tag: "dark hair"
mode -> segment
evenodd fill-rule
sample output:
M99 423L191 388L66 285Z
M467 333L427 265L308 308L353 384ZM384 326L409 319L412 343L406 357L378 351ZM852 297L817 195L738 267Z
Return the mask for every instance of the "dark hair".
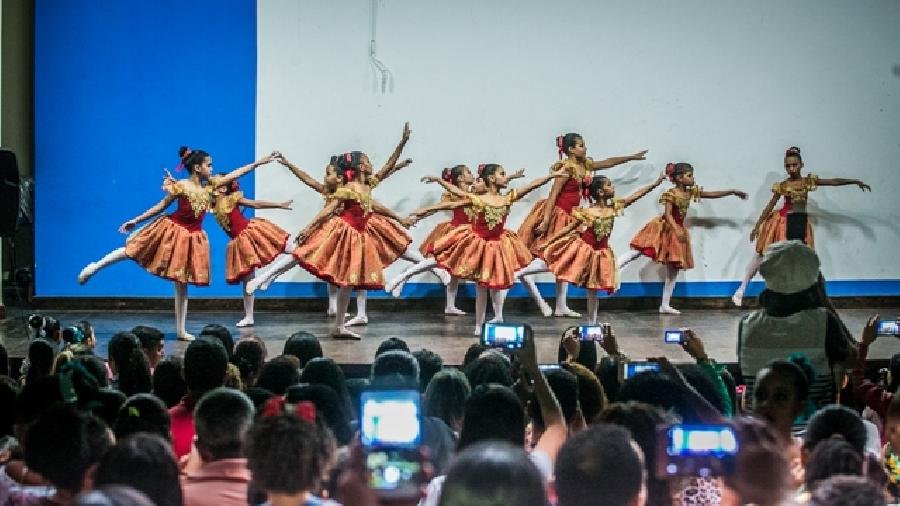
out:
M331 431L339 445L343 446L350 444L353 434L350 424L350 418L338 394L329 386L322 384L308 384L303 383L289 387L284 398L290 403L296 403L302 401L310 401L315 405L317 414Z
M337 394L346 412L351 419L355 417L356 407L352 402L350 396L347 386L347 382L343 370L331 358L315 358L309 361L301 373L300 380L305 383L318 384L322 384L331 387Z
M283 354L297 357L300 363L300 368L303 369L312 358L324 357L321 345L316 336L311 333L304 331L298 331L291 335L285 343L283 351Z
M90 467L99 461L113 445L105 424L96 418L78 411L72 405L59 404L44 411L27 431L24 445L25 463L39 473L58 489L77 492L82 489L85 474Z
M619 377L619 367L620 359L616 357L605 356L600 359L597 366L594 370L603 387L605 393L609 402L615 402L618 398L618 392L621 385Z
M470 447L456 457L448 469L443 484L438 504L442 506L491 506L501 504L513 504L519 506L544 506L548 504L544 478L521 447L498 441L487 441Z
M242 457L242 453L244 440L253 420L255 409L251 401L245 394L231 388L219 387L204 394L198 402L194 410L194 422L198 448L213 460Z
M123 439L128 436L136 433L143 432L157 435L167 440L171 440L171 420L166 406L156 395L141 393L128 398L119 410L118 415L113 426L113 430L117 439Z
M139 325L132 328L131 333L135 335L140 342L141 348L148 349L153 349L164 341L164 334L158 329L154 327Z
M118 376L118 389L127 396L139 393L146 393L152 391L152 381L146 356L144 354L139 340L132 332L118 332L110 340L108 346L108 359L115 363Z
M470 385L474 388L482 384L497 383L509 387L513 386L513 380L510 369L510 365L503 357L496 353L486 353L469 364L464 370Z
M328 431L316 425L302 420L292 414L279 414L274 416L261 418L254 423L248 434L246 444L246 455L254 483L265 491L294 494L304 491L314 491L319 484L333 452L334 441Z
M556 143L557 149L561 158L569 154L568 150L575 146L578 140L583 138L580 134L576 133L567 133L556 138Z
M698 364L684 364L677 367L687 382L711 405L721 414L724 415L729 412L727 405L730 399L723 398L722 394L713 381L703 370Z
M604 185L605 185L611 180L607 177L602 175L595 175L591 180L590 184L588 187L588 194L591 201L598 202L601 200L600 193Z
M791 157L795 157L799 159L802 164L802 157L800 148L795 146L790 146L792 147L787 148L785 152L785 158Z
M587 423L593 421L597 414L605 408L608 402L602 385L594 373L589 369L578 363L563 363L562 368L574 374L577 379L578 389L578 402L584 418Z
M56 319L47 315L44 319L44 329L46 338L54 343L56 341L61 328L60 322Z
M6 375L0 375L0 406L4 406L0 414L0 437L7 435L13 435L13 428L15 421L15 409L16 399L20 391L19 384Z
M478 342L472 344L468 347L466 351L462 362L460 368L464 370L467 366L477 359L483 352L489 350L489 347Z
M238 368L245 389L254 384L265 362L266 354L266 350L263 342L255 339L241 339L236 345L230 361Z
M375 358L385 352L393 350L399 350L407 352L411 352L407 344L404 340L397 337L389 337L381 342L377 348L375 354Z
M575 361L593 371L597 365L597 351L595 341L581 341L579 349L579 354ZM563 363L567 357L567 353L563 345L563 337L572 329L578 329L578 326L570 326L564 330L561 335L558 347L557 359L558 363Z
M0 376L9 376L9 362L8 353L6 347L0 342Z
M619 425L627 429L644 454L644 464L647 475L648 504L667 504L671 499L670 487L668 481L655 478L657 453L658 427L676 421L675 417L656 407L644 403L634 402L611 404L598 414L594 421Z
M687 173L695 171L691 164L683 162L677 163L670 163L666 165L665 171L670 181L674 183L678 177Z
M611 424L598 424L569 438L559 451L554 471L558 506L585 506L598 504L619 505L626 505L641 492L644 476L644 465L640 454L632 445L632 440L629 431L620 426Z
M166 406L170 408L178 404L184 396L186 392L186 384L184 379L183 360L179 357L171 356L165 358L159 362L154 370L152 378L153 382L153 394L160 398L164 402Z
M554 369L543 373L550 388L559 403L563 416L567 423L571 423L579 407L578 398L579 393L578 388L578 382L576 376L570 371L563 369ZM537 395L533 394L527 406L529 415L537 428L544 429L544 423Z
M813 490L818 482L835 475L863 475L863 455L858 452L846 441L835 438L824 440L817 444L811 454L807 464L804 479L807 490Z
M25 384L50 374L53 363L54 355L54 351L53 347L48 341L41 339L36 339L29 344L28 353L28 357L29 365L25 380Z
M301 381L300 372L297 367L297 361L295 357L281 355L265 363L260 371L256 385L278 395L283 395L287 388L300 382Z
M92 354L75 356L71 362L78 363L88 372L93 376L97 383L98 387L103 388L108 387L108 372L106 364L102 359Z
M808 505L813 506L844 506L848 505L859 506L883 506L887 504L882 488L865 477L857 476L834 476L821 483L813 492Z
M68 344L80 344L84 341L85 337L84 333L79 327L75 326L70 326L62 330L62 339Z
M244 392L250 399L257 411L261 411L265 404L270 398L275 397L275 394L263 388L256 386L252 386L244 390Z
M857 413L846 407L834 404L823 407L809 419L804 437L803 448L812 451L817 444L836 435L840 436L860 454L864 454L867 437L867 432L861 419Z
M464 170L467 169L467 165L461 164L459 165L455 165L451 167L444 168L440 177L445 181L455 186L459 186L459 179L462 175Z
M454 368L447 368L435 374L425 391L422 408L424 415L439 418L452 428L458 430L464 415L465 404L471 393L471 389L467 379L462 372Z
M734 428L739 445L735 473L725 477L725 484L736 491L741 499L741 503L766 504L778 504L790 487L791 476L789 464L785 454L784 447L773 428L762 419L750 417L736 417L730 422Z
M795 395L799 402L803 403L808 399L810 386L812 382L808 371L805 371L795 360L779 360L770 361L762 370L768 370L770 374L778 374L786 376L793 387ZM758 387L761 374L757 373L757 381L753 388ZM756 393L754 389L754 398Z
M680 386L666 375L659 372L651 371L640 373L623 382L618 392L616 402L623 402L633 401L642 402L667 410L674 410L682 419L686 423L702 423L702 419L698 414Z
M354 178L355 178L364 153L357 151L349 151L351 152L346 152L339 156L337 166L345 182L348 182Z
M435 374L442 370L443 366L443 359L433 351L424 348L412 354L418 363L419 369L419 376L418 378L420 391L424 392Z
M184 376L187 390L197 398L206 392L223 385L228 363L227 353L220 341L198 339L189 344L184 354Z
M114 484L128 485L142 492L158 506L180 506L182 502L182 492L179 480L179 469L170 443L157 436L144 433L138 433L122 440L109 450L100 462L95 475L95 486Z
M377 355L373 363L370 378L374 378L393 374L399 374L411 378L418 384L420 371L418 362L415 357L407 351L392 349Z
M201 330L199 338L204 339L214 339L219 341L223 346L226 352L229 361L231 360L234 348L234 340L229 330L224 326L217 324L208 324Z
M26 425L34 421L47 408L63 400L58 378L54 376L41 376L30 382L26 382L16 398L14 413L15 413L15 424Z
M887 389L891 392L896 392L900 386L900 353L895 353L891 358L889 364L889 370L891 374L891 382Z
M489 384L475 387L465 404L465 413L457 449L461 450L477 442L495 439L505 441L520 447L524 445L525 416L522 404L518 397L509 387L496 384Z
M199 149L192 149L185 146L181 146L178 151L181 162L190 175L194 170L194 166L202 164L206 158L210 156L210 154L203 150Z
M80 495L76 499L74 503L77 506L154 506L153 501L140 491L128 486L116 485L108 485L95 488Z
M493 175L501 168L501 164L491 163L479 165L478 170L478 176L486 183L489 176Z

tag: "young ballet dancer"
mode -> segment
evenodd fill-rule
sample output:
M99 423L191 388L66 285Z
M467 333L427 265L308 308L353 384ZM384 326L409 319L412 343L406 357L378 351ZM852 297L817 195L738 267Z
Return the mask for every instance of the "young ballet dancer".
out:
M769 245L787 239L787 216L793 212L805 212L809 193L821 186L836 186L855 185L864 191L871 191L871 187L858 179L831 178L825 179L809 174L802 176L803 163L800 148L792 146L785 151L784 166L788 178L773 185L771 198L760 215L750 235L750 241L755 243L756 255L751 259L741 283L732 298L734 304L740 308L748 284L758 271L764 251ZM804 243L814 248L814 237L812 224L807 220ZM784 202L780 210L773 210L782 197Z
M695 185L693 167L687 163L668 163L664 172L675 186L667 190L661 195L659 202L665 206L664 214L648 223L635 235L630 244L632 250L619 259L618 264L619 269L643 255L666 267L665 281L659 313L677 315L681 312L671 307L671 297L676 283L678 271L693 268L693 260L690 236L684 224L684 220L691 202L698 202L702 199L716 199L734 195L745 200L748 194L739 190L705 191L700 187Z
M485 319L487 300L489 295L494 309L494 321L503 321L503 304L508 290L515 281L515 272L529 264L534 256L515 233L503 228L512 204L554 178L560 178L567 175L564 170L559 170L529 183L520 190L513 189L503 195L500 191L508 186L508 178L503 167L497 164L487 164L479 166L478 174L485 187L484 193L479 195L452 190L449 185L447 190L467 199L443 204L444 209L454 209L458 207L469 207L473 216L471 223L455 227L433 242L429 250L433 258L423 263L418 271L407 270L405 275L410 276L436 265L446 270L454 277L476 281L476 324L474 333L479 335Z
M202 229L202 222L206 212L211 206L213 189L226 184L273 160L273 154L221 176L212 176L212 156L203 150L181 147L179 154L182 161L180 165L189 171L188 179L176 180L167 174L163 187L167 195L150 209L121 225L118 231L125 233L132 231L137 225L162 213L172 202L177 201L177 208L172 214L162 216L129 236L124 247L117 248L98 261L89 263L78 275L79 284L84 284L101 269L120 261L130 258L152 274L174 282L175 296L176 336L181 340L191 340L195 337L185 331L187 307L187 284L205 286L209 284L210 250L206 234Z
M231 284L241 283L245 316L235 326L240 327L254 326L254 295L246 293L246 284L253 276L254 270L268 265L281 255L291 258L290 254L293 250L290 234L266 219L255 217L248 220L241 211L241 207L249 207L255 209L291 209L292 200L280 203L261 200L246 199L240 189L238 181L234 180L229 183L218 187L214 191L214 203L212 209L216 220L230 238L226 248L226 281Z
M584 189L590 182L590 176L594 171L608 169L627 162L645 159L646 150L629 155L610 158L596 161L586 155L586 147L583 137L575 132L556 137L556 145L561 160L551 167L552 171L564 169L568 177L564 179L557 179L552 186L548 197L537 202L526 217L518 231L518 235L534 254L539 255L548 238L575 221L571 211L580 205ZM556 278L556 305L554 315L564 317L581 317L578 313L570 309L567 304L567 281ZM530 292L534 283L525 283ZM540 293L532 293L533 296L540 297Z
M535 259L530 266L519 272L516 276L526 276L550 271L559 279L587 289L587 320L592 325L597 324L598 291L603 291L610 295L619 290L619 278L615 255L608 242L617 216L621 216L625 209L660 185L666 177L664 172L652 183L639 189L623 199L616 199L614 185L610 179L601 175L594 175L587 189L591 207L572 209L574 221L547 239L541 258Z

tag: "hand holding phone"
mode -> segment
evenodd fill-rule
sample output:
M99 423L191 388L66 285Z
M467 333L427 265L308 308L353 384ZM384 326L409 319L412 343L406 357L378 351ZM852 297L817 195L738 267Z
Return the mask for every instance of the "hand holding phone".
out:
M481 343L486 346L494 348L499 348L512 350L524 348L525 339L525 325L521 324L503 323L485 323L482 328Z
M579 326L578 329L579 336L581 341L593 341L602 344L605 334L603 325L590 325L588 326Z
M666 329L664 332L664 342L667 344L684 344L686 339L685 331L678 329Z
M423 479L423 464L421 458L420 446L422 434L420 398L420 393L415 390L374 390L363 392L360 402L360 441L365 453L366 472L369 478L369 486L382 496L389 497L405 497L418 495Z
M656 362L644 361L631 361L629 362L622 362L621 367L622 372L620 377L623 381L643 372L660 371L660 364Z
M876 323L875 330L877 336L891 336L896 337L900 336L900 319L886 320L879 319Z

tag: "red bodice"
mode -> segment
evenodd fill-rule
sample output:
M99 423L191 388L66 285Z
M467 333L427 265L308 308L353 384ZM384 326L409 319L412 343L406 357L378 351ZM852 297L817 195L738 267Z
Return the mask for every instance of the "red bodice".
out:
M793 211L793 204L791 196L784 195L784 202L783 206L779 211L780 216L785 217Z
M191 232L197 232L202 230L202 223L207 209L203 209L200 213L196 215L189 199L186 195L179 195L177 198L177 209L168 216L172 221Z
M487 240L499 240L505 229L505 224L507 216L503 216L500 222L495 225L494 228L489 228L483 213L479 213L472 226L473 231L481 238Z
M579 179L569 177L566 181L557 198L555 205L567 214L571 214L573 208L577 207L580 203L582 195L581 190L581 183Z
M357 201L348 199L343 201L343 209L340 215L343 220L361 233L365 228L371 213L367 212Z
M452 214L451 225L457 226L467 224L471 221L470 220L463 207L453 209Z
M608 235L601 238L598 238L593 228L589 227L581 234L581 238L585 243L589 245L595 250L608 249L609 247L608 241L609 237Z
M230 224L230 230L226 230L226 233L232 238L237 237L247 226L250 220L245 217L238 206L234 206L227 216Z
M673 206L672 209L672 216L677 224L681 226L683 226L685 217L681 212L678 206Z

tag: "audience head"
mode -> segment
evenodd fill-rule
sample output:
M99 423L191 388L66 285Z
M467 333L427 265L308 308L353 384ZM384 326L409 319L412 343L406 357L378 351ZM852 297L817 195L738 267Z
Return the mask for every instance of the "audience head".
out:
M757 373L757 378L753 393L753 412L776 427L791 427L794 420L805 412L809 391L810 380L801 367L792 361L776 360L771 362Z
M168 441L171 437L171 422L167 407L159 398L151 394L141 393L128 398L119 410L118 415L113 426L113 430L118 441L133 434L141 432L157 435Z
M291 335L285 343L284 347L283 354L295 356L300 362L300 369L304 368L309 361L315 358L324 357L320 342L314 335L305 331L300 331Z
M486 441L469 447L456 456L447 471L438 505L443 506L491 506L503 504L514 504L518 506L546 506L548 502L543 477L521 447L500 441Z
M460 368L464 370L484 352L491 349L489 347L483 344L479 343L474 343L468 347L463 360Z
M443 369L443 359L433 351L424 348L413 353L419 367L419 376L418 376L420 391L424 392L434 375Z
M523 406L517 395L509 387L497 384L488 384L475 387L465 404L465 411L457 449L461 450L475 443L488 440L501 440L520 447L524 446L525 434L525 415Z
M356 405L352 403L347 386L347 382L343 370L331 358L316 358L309 361L301 374L301 381L305 383L316 384L322 384L331 387L337 394L348 416L352 418L356 412Z
M456 368L448 368L437 373L429 383L424 395L423 404L423 411L425 415L441 419L452 429L457 433L461 431L466 402L471 392L471 388L465 375Z
M153 386L153 394L162 400L166 406L170 408L178 404L184 396L187 390L184 377L183 364L183 360L179 357L172 356L162 359L154 370L152 378Z
M150 368L153 370L164 356L164 335L158 328L140 325L133 328L130 332L137 337L140 342L141 347L147 359Z
M392 349L383 352L377 355L372 365L371 377L372 379L383 376L398 374L415 380L418 385L420 369L418 363L413 355L407 351L396 349Z
M77 506L155 506L152 500L143 493L132 487L120 485L108 485L97 487L79 496L74 503Z
M646 497L645 474L642 452L627 430L620 426L611 424L598 424L569 438L560 450L555 467L555 487L559 506L618 505L643 505Z
M105 362L95 355L90 354L86 355L76 356L72 361L81 365L96 380L98 387L103 388L108 387L108 371Z
M559 404L566 422L571 427L577 416L580 416L578 381L574 374L564 369L553 369L543 373ZM532 420L536 431L543 431L544 425L540 407L534 393L527 405L528 413Z
M29 365L25 380L26 384L39 378L49 375L51 372L54 360L54 351L50 343L44 340L39 339L31 342L28 349L28 359Z
M618 391L620 387L619 371L620 361L618 357L603 356L600 360L595 370L597 378L600 380L608 400L611 402L618 400Z
M231 358L231 362L239 369L242 382L246 388L255 384L266 358L266 349L264 344L261 340L253 339L242 339L236 344L234 352Z
M711 405L722 415L727 414L727 403L731 400L724 397L715 384L698 364L685 364L677 367L687 382Z
M466 367L464 371L472 388L485 384L495 383L510 387L514 384L511 372L511 366L509 360L498 352L492 350L488 350L483 353Z
M383 353L392 350L399 350L407 352L411 352L406 342L398 337L390 337L381 342L376 350L375 354L375 358L376 358Z
M317 414L329 428L334 436L338 445L344 446L349 444L353 435L348 414L344 405L337 393L329 386L322 384L314 384L302 383L290 387L286 393L285 398L286 402L294 404L303 401L309 401L315 405Z
M813 451L817 444L829 438L839 437L848 443L862 456L865 451L867 433L864 425L858 414L847 407L836 405L829 405L816 412L809 420L804 438L803 447L804 456Z
M759 272L766 282L766 291L782 295L798 294L816 288L819 278L820 261L815 251L800 241L780 241L769 246L764 253Z
M275 397L275 394L263 388L257 386L253 386L246 389L244 393L250 398L256 410L260 411L267 401L273 397Z
M239 458L243 456L244 439L253 421L255 409L250 399L240 391L224 387L219 387L204 394L196 405L194 412L194 420L196 436L195 444L203 461L207 462L225 459Z
M108 346L108 356L110 369L118 376L118 389L127 396L152 391L152 381L148 363L137 337L132 332L118 332L110 340Z
M274 358L263 365L256 383L259 387L263 388L277 395L284 395L288 387L296 384L301 381L300 372L297 366L298 362L295 357L287 355L283 355Z
M199 335L200 339L206 339L218 341L222 345L226 352L228 360L231 360L234 348L234 340L229 330L224 326L217 324L209 324L204 327Z
M184 377L187 390L196 400L207 392L223 385L227 368L228 358L225 348L218 340L197 339L189 344L184 355Z
M821 482L813 492L808 504L814 506L885 506L887 502L884 495L883 489L871 481L861 476L846 476L838 475Z
M759 504L780 504L789 488L791 476L788 460L785 456L785 446L779 439L772 427L763 421L755 418L740 417L732 420L739 445L735 473L725 478L725 482L740 498L742 504L750 503Z
M864 456L859 453L847 442L838 438L833 438L822 441L816 445L810 456L805 472L804 478L807 490L814 490L819 482L836 475L851 475L862 476L864 472Z
M169 442L157 436L144 433L137 433L120 441L107 452L100 462L95 475L94 486L115 485L127 485L142 492L158 506L180 506L182 502L182 494L177 463Z
M701 423L702 421L687 398L682 388L663 373L652 371L640 373L623 382L616 398L616 402L623 402L634 401L646 403L667 410L672 410L681 417L684 423Z

